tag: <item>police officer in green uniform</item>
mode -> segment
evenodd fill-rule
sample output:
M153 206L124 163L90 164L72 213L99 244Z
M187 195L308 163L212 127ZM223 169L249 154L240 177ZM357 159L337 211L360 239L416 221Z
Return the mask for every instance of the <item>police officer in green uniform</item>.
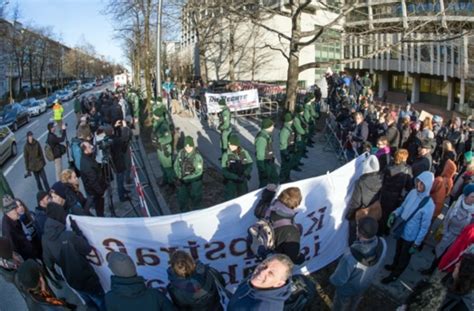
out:
M317 118L317 115L313 99L314 99L314 95L310 94L306 100L306 101L303 108L304 109L303 116L304 120L308 126L308 146L312 147L314 142L312 140L313 135L314 137L315 131L315 122Z
M251 176L253 161L248 151L241 147L239 137L235 134L230 134L228 141L228 148L222 156L221 165L224 178L224 196L225 200L229 200L247 193L248 191L248 181Z
M303 115L304 111L303 107L298 105L295 110L296 114L294 120L293 125L296 135L296 146L297 162L299 163L302 157L307 158L306 154L306 150L307 128L307 124L305 123Z
M194 142L192 137L186 135L184 142L184 148L178 152L177 157L174 163L174 170L178 179L177 184L178 187L177 194L178 203L182 212L190 211L191 209L200 209L202 202L202 186L203 164L203 159L199 152L195 147Z
M231 126L230 122L231 118L231 113L228 107L227 106L225 98L221 98L219 101L219 105L221 109L219 113L219 130L221 133L221 150L222 154L227 150L228 144L228 138L231 132Z
M274 128L274 124L272 120L267 118L262 121L262 127L261 131L257 135L255 141L257 166L259 178L260 187L264 187L268 184L274 184L278 183L278 174L277 167L274 160L272 141L272 132Z
M163 178L162 185L174 186L175 176L173 168L172 155L172 135L169 124L165 118L166 111L164 107L158 107L153 110L153 116L152 139L153 143L157 146L157 151L158 157L160 164L161 169L163 173Z
M372 85L372 81L370 78L370 74L368 71L362 79L361 78L361 83L363 87L362 93L362 97L363 96L367 97L369 94L369 90L371 89Z
M297 166L297 162L296 147L295 145L296 141L296 137L295 132L293 128L293 118L290 112L284 115L284 125L280 131L279 142L280 155L281 159L280 179L280 183L282 183L290 181L290 173L292 169L299 171L302 171Z

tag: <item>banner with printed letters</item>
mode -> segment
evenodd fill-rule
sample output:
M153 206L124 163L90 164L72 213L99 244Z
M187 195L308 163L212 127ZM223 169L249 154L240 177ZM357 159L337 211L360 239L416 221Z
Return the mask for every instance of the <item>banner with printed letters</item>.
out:
M252 89L248 90L228 93L223 93L219 94L215 93L205 93L207 108L207 113L217 113L221 110L218 103L221 98L225 98L227 105L231 111L238 111L259 108L259 98L257 89Z
M94 248L90 259L107 291L110 287L110 277L111 273L105 260L107 253L113 250L125 252L131 256L137 267L138 274L144 277L151 287L167 287L167 271L170 253L179 248L188 252L196 259L215 268L222 273L229 288L236 287L252 270L257 263L247 246L247 228L256 221L253 210L262 190L258 190L235 199L206 209L182 214L145 218L104 218L73 216L84 235ZM299 187L304 198L294 221L302 226L301 241L301 251L306 257L305 263L295 268L295 273L313 273L340 257L347 248L348 225L343 216L346 205L350 198L354 182L360 176L362 160L366 157L363 155L331 173L317 177L281 185L279 191L291 186Z

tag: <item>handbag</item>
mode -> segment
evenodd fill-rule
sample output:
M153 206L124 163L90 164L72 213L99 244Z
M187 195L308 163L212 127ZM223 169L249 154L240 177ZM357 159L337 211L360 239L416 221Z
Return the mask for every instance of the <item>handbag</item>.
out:
M430 197L426 195L421 201L418 206L415 210L406 220L401 217L401 215L396 217L394 223L391 228L391 232L395 239L396 239L400 238L404 230L405 225L409 222L420 209L429 201Z
M381 204L379 200L377 200L371 204L367 207L358 209L355 214L355 219L357 222L361 219L365 217L371 217L378 221L382 218L382 209Z

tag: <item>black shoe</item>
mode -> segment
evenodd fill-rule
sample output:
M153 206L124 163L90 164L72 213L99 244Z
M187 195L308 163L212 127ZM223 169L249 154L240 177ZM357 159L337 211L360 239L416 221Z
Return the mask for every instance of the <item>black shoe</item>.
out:
M390 275L386 277L381 280L381 283L384 284L388 284L397 280L398 278L398 277Z
M393 271L395 267L394 265L386 265L384 266L385 270L389 271Z

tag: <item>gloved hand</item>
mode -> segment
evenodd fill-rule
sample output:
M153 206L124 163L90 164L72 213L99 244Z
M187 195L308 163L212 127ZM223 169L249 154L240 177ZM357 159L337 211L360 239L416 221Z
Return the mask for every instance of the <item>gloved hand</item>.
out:
M391 228L394 223L396 218L396 214L395 213L391 213L388 219L387 223L387 227L390 228Z
M418 252L419 250L419 246L418 246L414 244L410 247L409 252L409 254L413 255L414 254Z

